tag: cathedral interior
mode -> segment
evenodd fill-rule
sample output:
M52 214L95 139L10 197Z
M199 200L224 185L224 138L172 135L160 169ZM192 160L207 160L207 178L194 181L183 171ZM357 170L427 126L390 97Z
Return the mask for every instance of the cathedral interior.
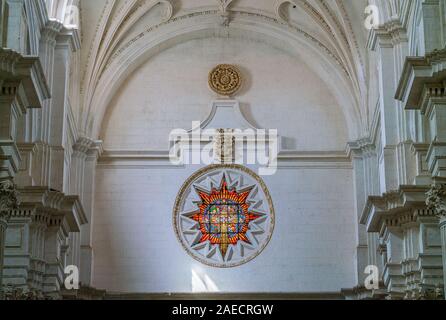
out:
M446 267L446 0L0 0L0 300L93 300L223 298L317 300L445 300Z

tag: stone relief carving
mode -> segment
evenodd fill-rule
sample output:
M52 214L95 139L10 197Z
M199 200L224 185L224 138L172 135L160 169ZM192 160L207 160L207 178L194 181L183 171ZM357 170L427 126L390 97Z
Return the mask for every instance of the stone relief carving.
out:
M436 288L421 288L417 291L412 292L412 294L406 297L406 299L413 300L443 300L444 298L443 290L440 286Z
M429 209L435 211L436 215L443 219L446 219L446 189L444 184L439 184L437 185L433 185L432 187L427 194L427 198L426 203Z
M26 290L9 285L9 286L4 287L3 292L3 300L12 301L28 301L47 300L51 300L51 298L50 297L46 297L40 292L36 290Z
M237 93L240 89L242 85L242 77L240 72L237 67L230 65L222 64L217 66L210 72L209 77L209 85L212 90L218 94L223 96L228 97Z
M10 211L13 210L17 209L18 205L18 193L16 189L16 186L9 180L4 181L0 182L0 218L4 218L4 217L8 216Z
M233 0L218 0L220 6L221 16L221 24L226 27L229 26L230 22L230 16L228 10L229 6L235 1Z

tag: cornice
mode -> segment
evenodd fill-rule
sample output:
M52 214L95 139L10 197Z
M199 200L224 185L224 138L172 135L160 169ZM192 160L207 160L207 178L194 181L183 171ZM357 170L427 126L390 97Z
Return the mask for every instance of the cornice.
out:
M22 84L24 91L23 93L26 97L28 103L25 107L41 108L44 100L50 98L50 92L42 66L38 57L30 56L24 56L12 50L8 49L0 48L0 76L3 81L3 85L10 83Z
M425 113L427 106L427 101L430 96L434 96L440 93L444 98L444 83L446 80L446 49L437 50L423 57L408 57L406 59L396 93L395 99L402 101L406 109L411 110L420 110Z
M346 151L349 157L349 158L360 157L376 153L376 144L369 138L364 138L348 143L347 144L347 151Z
M42 29L42 36L45 37L50 40L55 40L57 35L60 33L63 28L63 24L57 20L51 19L50 19Z
M384 231L383 227L400 227L405 224L415 222L419 217L424 216L435 217L433 211L428 209L426 205L426 194L430 187L428 186L403 186L397 191L386 193L381 196L370 196L367 201L360 220L361 224L366 226L367 232L378 232L382 233Z
M19 208L12 213L12 217L31 217L30 215L40 214L44 213L49 215L49 220L56 219L51 223L55 223L59 225L65 222L69 228L68 232L80 232L80 226L86 224L88 222L85 212L78 196L68 196L60 192L44 187L27 187L19 189L19 200L20 204Z
M373 28L369 31L367 42L367 46L370 50L375 51L380 47L386 48L391 48L400 43L408 41L408 38L406 29L399 20L395 19L387 22L377 28Z
M77 52L81 47L81 41L80 37L79 30L74 28L67 28L64 26L60 31L56 38L57 43L56 46L67 46L70 48L71 52Z
M337 63L342 69L347 76L351 75L343 63L341 58L324 44L315 36L299 27L288 24L281 21L276 18L258 12L242 11L231 11L231 15L235 18L242 18L246 17L254 19L260 19L269 23L271 23L279 27L285 28L302 35L308 40L313 42L320 47L322 51ZM156 30L163 26L187 19L210 16L220 16L220 10L209 10L205 11L193 12L179 16L174 17L167 21L148 28L130 40L118 49L110 58L107 62L107 66L111 64L116 59L121 55L134 43L140 39L149 35Z
M89 138L85 137L81 137L81 139L80 137L74 146L73 145L73 150L80 153L84 154L88 157L92 157L96 159L98 159L103 153L103 142L98 140L93 140Z

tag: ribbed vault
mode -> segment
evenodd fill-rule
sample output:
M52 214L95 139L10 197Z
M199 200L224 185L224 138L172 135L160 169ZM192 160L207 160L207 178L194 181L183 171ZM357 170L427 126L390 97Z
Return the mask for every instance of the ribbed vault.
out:
M308 57L308 65L324 78L336 97L350 126L349 130L351 140L366 135L369 126L367 85L369 77L366 73L368 60L364 54L366 30L363 25L362 20L366 1L316 0L204 0L192 2L175 0L141 0L113 1L107 0L95 1L93 10L91 1L83 0L81 4L84 35L82 65L86 67L82 70L82 114L80 129L85 135L98 138L100 134L102 120L107 111L107 107L116 90L135 69L160 50L189 39L214 35L220 33L234 34L243 33L264 38L268 41L284 44L290 52L294 51L302 56ZM60 6L65 7L69 1L50 1L52 10L61 16L63 11ZM399 1L394 0L389 7L381 8L390 14L400 6Z

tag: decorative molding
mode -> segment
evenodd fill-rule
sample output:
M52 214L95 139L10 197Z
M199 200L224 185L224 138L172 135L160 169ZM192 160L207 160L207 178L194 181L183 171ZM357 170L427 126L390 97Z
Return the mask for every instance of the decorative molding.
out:
M215 22L220 16L220 10L208 10L200 12L193 12L172 17L169 21L150 26L130 39L120 43L112 52L107 53L107 58L101 62L91 78L91 83L86 90L84 97L85 108L86 112L81 125L81 131L93 137L99 137L101 119L105 114L108 102L108 90L122 81L141 59L137 58L148 54L155 45L158 51L161 44L165 44L167 39L179 38L185 34L184 28L178 29L179 25L194 25L193 29L186 28L191 33L197 33L209 29L216 28ZM238 28L247 28L251 30L254 26L261 32L267 24L280 33L271 33L271 36L279 39L288 37L294 41L305 41L311 44L310 48L318 51L321 56L325 56L330 59L324 59L324 62L337 69L336 78L343 78L343 84L351 88L349 83L352 79L350 69L345 63L345 59L341 58L336 50L329 44L324 43L319 36L297 26L286 24L276 18L259 11L254 12L231 10L232 23ZM351 96L350 102L345 102L346 108L353 109L347 112L356 118L361 117L359 107L352 102L356 99ZM110 75L114 80L114 84L109 84ZM169 34L163 35L169 29Z
M73 232L79 232L82 225L88 223L83 207L78 196L68 196L60 192L43 187L27 187L19 189L19 199L20 203L19 207L11 212L11 217L16 217L27 216L29 217L43 213L43 217L46 219L49 226L53 224L57 225L61 225L66 229L66 233Z
M430 98L446 98L445 92L446 68L446 49L436 50L424 57L408 57L406 59L396 93L395 99L402 101L406 109L411 110L421 110L422 114L427 113Z
M426 203L429 209L434 211L439 218L443 221L446 221L446 185L442 184L439 184L435 185L435 183L427 193L427 198Z
M0 89L0 96L9 96L13 99L18 99L22 112L25 113L27 108L41 108L44 100L50 98L50 92L42 66L38 57L28 56L24 56L10 49L0 48L0 71L2 79L2 86Z
M9 286L4 286L3 291L4 300L9 301L33 301L50 300L54 300L50 297L44 295L41 291L32 289L25 289L8 285Z
M435 217L434 211L428 209L425 204L426 198L426 192L430 189L426 186L401 186L400 190L386 193L381 196L369 196L361 217L360 223L366 226L367 232L377 232L383 234L385 226L395 227L399 227L408 221L415 219L419 217L428 216Z
M216 93L223 96L229 97L237 93L240 89L242 85L243 81L242 75L239 69L232 65L224 64L220 64L213 69L209 74L209 85L211 89Z
M18 193L16 185L10 180L0 181L0 219L4 220L8 219L12 211L17 209L19 204L18 197Z
M169 150L104 150L99 158L98 163L99 168L130 169L170 168L172 169L185 167L182 165L175 165L170 162ZM278 169L305 169L316 170L320 169L353 170L353 165L351 159L344 151L323 152L305 152L294 150L282 150L278 156Z

